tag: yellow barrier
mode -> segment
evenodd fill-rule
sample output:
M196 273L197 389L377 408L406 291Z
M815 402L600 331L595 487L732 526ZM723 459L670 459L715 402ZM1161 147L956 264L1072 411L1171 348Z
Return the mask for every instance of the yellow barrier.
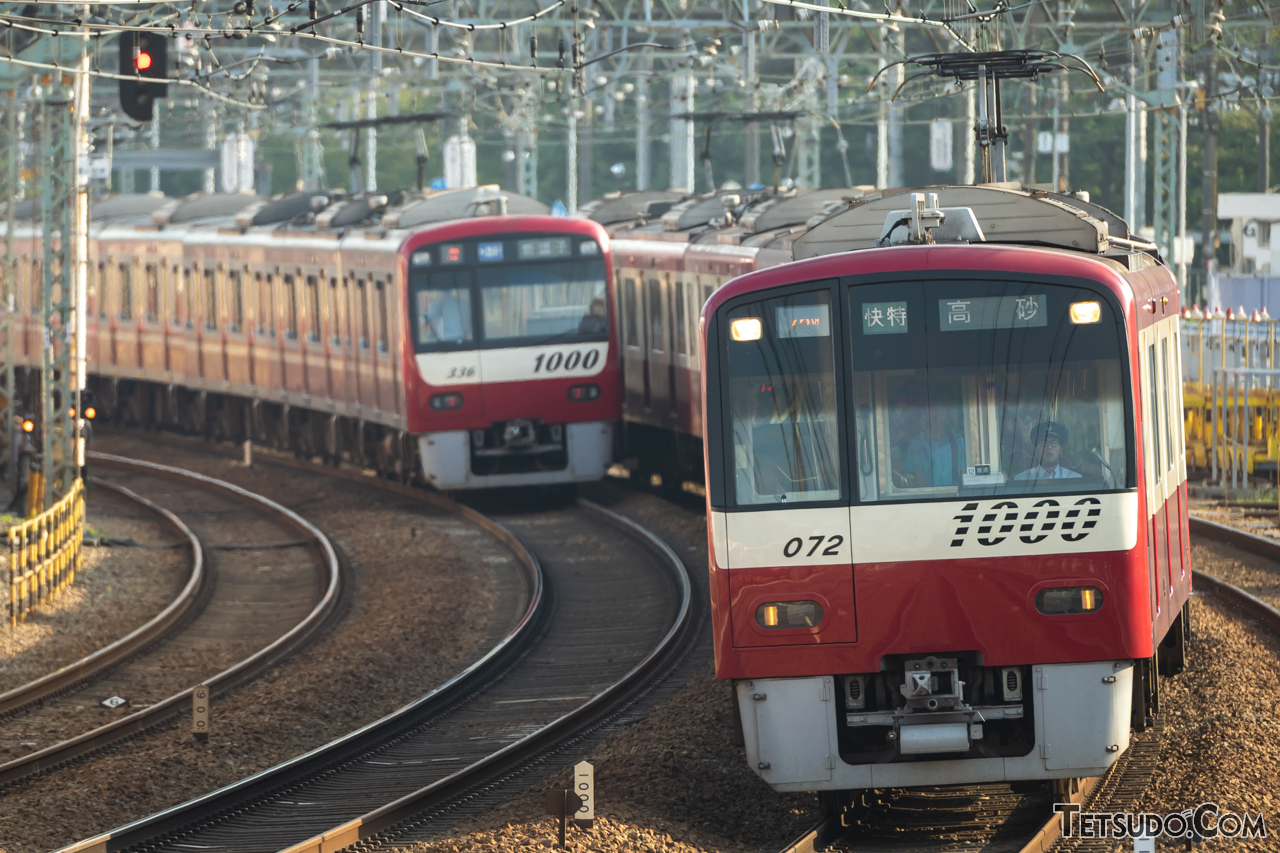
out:
M81 565L81 550L84 527L84 503L83 480L76 479L69 493L48 510L9 529L9 621L12 626L23 620L31 609L45 602L72 582Z

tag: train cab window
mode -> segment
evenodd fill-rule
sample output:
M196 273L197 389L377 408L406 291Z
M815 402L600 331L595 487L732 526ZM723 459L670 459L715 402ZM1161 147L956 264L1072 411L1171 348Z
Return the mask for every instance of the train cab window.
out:
M645 282L645 295L648 324L648 344L651 351L660 353L664 351L665 345L663 337L664 322L662 300L661 283L655 279L650 279Z
M676 338L675 348L677 353L685 356L688 352L687 344L688 336L686 324L685 286L683 281L676 281L674 289L674 303L675 307L673 324Z
M229 325L229 331L239 333L244 331L244 307L243 276L241 270L232 270L228 272L229 306L230 310Z
M835 353L830 290L781 297L738 307L727 313L726 335L728 384L726 428L730 431L734 498L737 506L792 504L805 501L829 501L841 499L841 463Z
M119 264L120 302L119 318L123 320L133 319L133 268L131 263Z
M597 257L522 264L506 264L485 269L483 277L477 272L481 303L484 342L505 346L574 341L598 341L606 339L609 326L607 298L607 283L603 261Z
M307 307L308 341L315 342L320 341L322 320L320 306L319 283L316 276L310 275L306 277Z
M853 373L853 438L860 500L864 502L939 499L996 495L1096 491L1126 488L1134 479L1126 441L1129 427L1121 357L1123 333L1110 304L1093 291L1038 283L948 280L855 286L849 292L849 328ZM1072 312L1072 305L1087 303L1093 312Z
M157 322L161 314L160 301L160 269L151 263L145 266L146 292L146 320L152 323Z
M627 278L624 287L626 345L630 347L639 347L638 320L637 288L635 280Z
M294 275L287 274L282 277L282 285L284 290L286 307L286 322L285 337L290 340L296 340L298 336L298 303Z
M417 350L453 345L457 346L471 343L474 337L469 270L442 270L415 276L413 291L415 303L415 342Z

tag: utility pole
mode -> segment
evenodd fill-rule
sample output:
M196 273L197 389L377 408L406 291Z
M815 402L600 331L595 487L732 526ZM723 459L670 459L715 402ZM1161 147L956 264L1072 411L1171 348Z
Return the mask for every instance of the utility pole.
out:
M889 139L889 98L892 94L890 75L881 75L880 92L877 101L877 169L876 186L880 189L890 188ZM882 24L880 28L881 38L881 66L887 65L891 60L888 47L890 24Z
M961 183L967 185L976 184L976 126L977 118L976 85L970 85L964 90L965 98L965 110L967 133L963 134L964 141Z
M1262 94L1262 83L1259 79L1257 87L1258 126L1259 130L1258 165L1258 192L1265 193L1269 191L1271 183L1269 155L1272 111L1268 101ZM1270 31L1265 25L1261 31L1259 51L1259 65L1268 61L1268 46ZM1258 74L1260 79L1264 72L1260 66Z
M1202 289L1207 288L1209 275L1213 273L1216 254L1217 232L1217 149L1218 118L1216 109L1217 87L1217 41L1211 34L1208 39L1205 72L1205 107L1202 119L1203 127L1202 220L1202 258L1206 275Z
M0 334L4 335L3 364L4 387L0 396L0 452L4 452L0 467L4 474L0 482L0 500L6 508L12 503L19 481L17 466L19 459L14 421L16 389L15 384L13 327L12 320L16 312L17 257L14 242L14 231L16 224L15 205L22 195L19 180L19 124L20 103L15 90L9 90L5 99L6 159L3 190L6 201L6 227L3 268L0 272L3 276L3 304L0 308Z
M377 128L375 123L365 129L365 152L362 187L365 192L375 192L377 188ZM377 118L379 86L383 64L381 51L369 51L369 77L367 82L366 105L366 118L372 120ZM369 27L368 42L374 46L382 47L382 32L385 13L385 0L376 0L369 5Z
M759 81L756 76L756 66L757 34L752 24L750 13L750 0L742 0L743 50L742 77L751 92L750 110L754 113L758 113L760 109ZM760 183L760 143L759 128L757 122L748 122L744 128L744 182L747 187Z
M696 180L694 168L694 127L692 119L675 117L692 113L694 109L696 80L691 69L681 68L671 79L670 159L670 189L696 193ZM689 51L691 47L686 43L685 50Z
M651 182L650 103L650 77L652 69L652 60L645 55L640 62L636 88L636 152L635 156L636 190L647 190Z
M903 171L903 129L906 109L895 102L889 105L887 136L888 160L887 187L902 187L906 183ZM888 25L893 34L892 43L896 49L886 53L891 57L888 61L897 61L905 56L905 33L897 23ZM905 79L905 65L900 63L894 66L890 73L890 95L897 93ZM902 14L901 1L897 5L897 13Z

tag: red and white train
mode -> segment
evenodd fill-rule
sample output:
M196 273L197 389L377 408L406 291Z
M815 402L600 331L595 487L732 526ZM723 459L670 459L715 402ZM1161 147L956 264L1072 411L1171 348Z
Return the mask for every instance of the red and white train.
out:
M620 403L618 356L612 318L610 245L606 230L589 221L551 217L538 201L488 188L348 197L329 192L302 193L273 199L223 195L180 199L119 195L92 205L88 294L88 371L104 415L146 426L173 426L225 439L253 439L336 461L344 457L405 480L418 475L441 490L536 484L571 484L600 479L611 463ZM18 204L18 355L28 364L39 365L38 304L40 271L32 204Z
M794 239L795 262L753 272L714 290L701 313L700 379L717 677L733 681L750 767L778 791L832 790L1081 777L1103 773L1129 745L1130 725L1147 726L1158 704L1158 672L1179 672L1184 660L1191 572L1182 430L1177 287L1167 267L1105 210L1074 198L995 187L938 187L924 194L868 194Z

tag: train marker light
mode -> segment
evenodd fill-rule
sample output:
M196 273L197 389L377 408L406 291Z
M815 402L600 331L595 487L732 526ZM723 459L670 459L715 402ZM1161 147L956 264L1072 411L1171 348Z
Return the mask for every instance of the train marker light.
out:
M464 403L463 395L456 393L436 394L429 398L429 406L434 411L455 411L462 408Z
M743 318L731 321L730 327L731 335L734 341L747 342L759 340L762 335L762 321L758 318Z
M571 401L580 402L596 400L601 396L601 390L600 386L593 384L571 386L568 391L568 396Z
M1096 612L1102 606L1104 597L1101 591L1092 587L1069 587L1067 588L1053 588L1041 590L1037 595L1035 600L1036 608L1045 615L1079 614Z
M800 601L772 602L764 603L757 607L755 618L760 627L768 629L782 629L813 628L820 624L823 618L823 609L817 601L809 600Z
M1101 312L1100 303L1096 302L1081 302L1079 303L1073 303L1070 307L1070 316L1072 324L1091 324L1099 322L1101 318Z
M30 418L22 420L22 430L26 433L32 433L34 430L34 421Z
M91 406L87 406L84 411L84 417L89 420L95 419L96 415L96 409Z

